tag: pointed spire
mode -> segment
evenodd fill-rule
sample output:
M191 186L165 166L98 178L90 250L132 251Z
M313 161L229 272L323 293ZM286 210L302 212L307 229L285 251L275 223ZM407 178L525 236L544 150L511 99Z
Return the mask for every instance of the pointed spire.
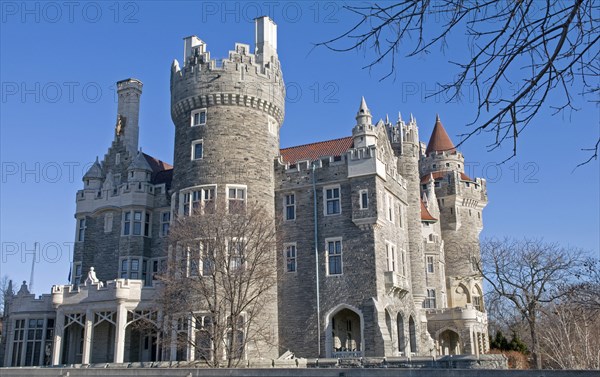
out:
M362 97L360 106L356 116L357 125L361 125L363 126L367 125L371 125L372 117L369 109L367 105L364 97Z
M386 113L385 124L390 124L388 113L387 115Z
M398 112L398 123L402 123L402 119L401 112Z
M360 107L359 108L358 115L362 115L360 114L366 115L370 115L370 111L366 103L364 96L362 96L361 101Z
M433 152L455 152L456 150L454 145L441 122L439 115L436 115L436 122L428 143L428 145L425 153L428 155Z

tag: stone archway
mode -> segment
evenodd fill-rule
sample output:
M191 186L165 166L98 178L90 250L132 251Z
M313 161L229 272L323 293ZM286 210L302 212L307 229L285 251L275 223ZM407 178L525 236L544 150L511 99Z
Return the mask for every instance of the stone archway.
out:
M405 328L404 319L401 313L398 313L397 316L396 322L398 338L398 342L397 346L398 350L401 355L406 355L406 343Z
M157 324L157 313L152 311L128 311L128 321L125 328L125 343L124 362L142 362L159 361L161 352L159 337L159 328Z
M440 333L438 338L440 347L440 353L443 355L457 355L461 353L460 346L460 337L457 332L450 329L446 329Z
M349 305L341 304L329 312L326 316L326 326L325 330L326 338L325 346L326 352L326 357L341 358L362 357L364 354L364 322L362 312L356 308Z

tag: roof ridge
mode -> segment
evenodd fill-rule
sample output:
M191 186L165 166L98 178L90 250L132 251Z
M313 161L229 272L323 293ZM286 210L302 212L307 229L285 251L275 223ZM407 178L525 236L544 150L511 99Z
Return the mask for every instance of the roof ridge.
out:
M294 148L303 147L327 142L343 140L352 138L352 136L347 136L345 137L341 137L339 138L326 140L320 141L304 144L292 146L284 148L280 148L280 151L283 150Z

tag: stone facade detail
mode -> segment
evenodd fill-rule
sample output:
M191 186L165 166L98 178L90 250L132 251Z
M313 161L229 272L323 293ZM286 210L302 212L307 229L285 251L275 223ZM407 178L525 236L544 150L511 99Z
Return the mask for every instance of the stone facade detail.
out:
M257 202L266 209L277 232L279 249L274 252L279 284L263 320L272 327L276 344L254 344L246 357L274 359L288 351L299 357L341 359L384 357L410 358L462 354L479 356L487 351L487 319L483 303L482 280L471 259L478 256L483 207L487 204L486 181L466 176L463 155L455 149L438 118L427 148L421 143L416 119L374 122L365 99L361 100L350 137L281 149L278 136L285 115L285 86L277 53L276 26L267 16L256 20L256 47L253 55L249 45L237 43L227 58L219 62L211 59L205 43L194 35L184 39L184 62L174 61L171 67L171 114L175 129L174 166L143 153L138 144L138 122L142 83L134 78L117 82L118 106L112 145L83 177L83 188L76 193L76 233L70 285L52 287L52 293L36 298L29 293L25 282L17 294L7 296L1 360L5 366L19 366L174 361L194 361L194 351L163 343L160 338L181 331L153 301L159 287L153 277L163 269L169 256L168 231L171 220L209 203ZM211 207L214 211L229 211L225 208Z

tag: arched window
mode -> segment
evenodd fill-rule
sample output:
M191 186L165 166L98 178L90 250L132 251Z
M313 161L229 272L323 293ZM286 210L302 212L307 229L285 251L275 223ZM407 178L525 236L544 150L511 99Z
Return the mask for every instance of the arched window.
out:
M406 352L406 342L405 337L404 320L400 312L397 316L397 323L398 345L398 351L404 355Z
M410 346L410 350L411 354L416 354L417 352L416 326L412 315L409 318L409 332Z

